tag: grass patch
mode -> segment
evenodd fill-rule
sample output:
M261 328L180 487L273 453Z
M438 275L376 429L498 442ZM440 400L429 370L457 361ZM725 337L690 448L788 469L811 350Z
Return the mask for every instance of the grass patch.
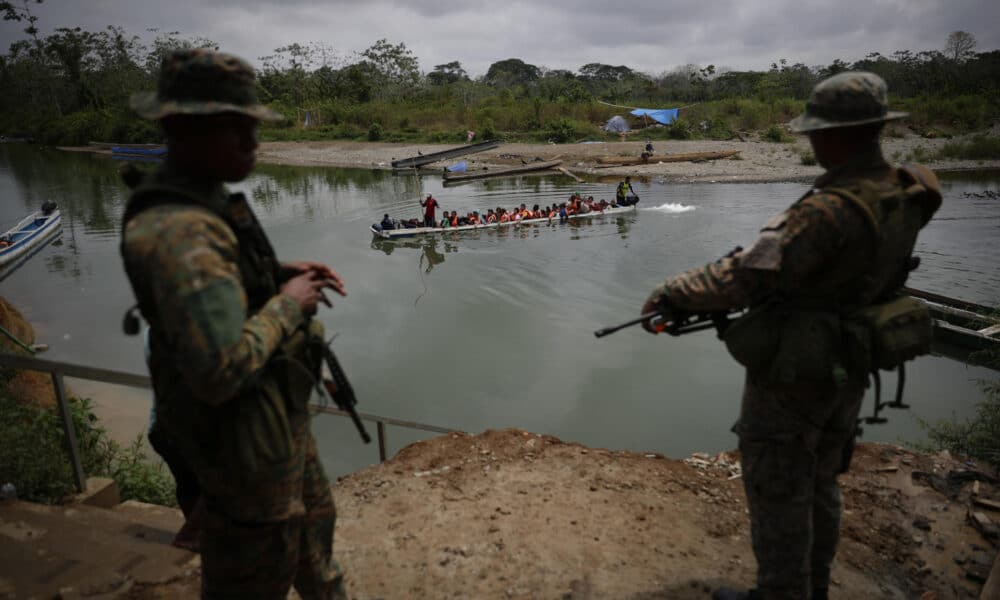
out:
M773 124L761 135L762 139L769 142L778 143L785 143L792 142L793 138L788 134L783 126L777 124Z
M803 151L800 155L800 163L805 166L814 166L818 164L815 156L813 152L809 151Z
M939 158L967 160L993 160L1000 159L1000 137L988 137L984 135L977 135L966 141L960 141L950 142L944 145L939 152Z
M26 405L11 398L4 389L0 394L0 477L0 483L14 483L19 499L44 503L58 503L75 491L70 460L64 445L64 437L60 419L54 411ZM175 485L169 472L161 461L151 462L145 452L141 433L130 445L124 447L109 438L106 431L98 422L89 400L72 398L70 402L72 417L79 443L84 471L89 476L112 477L118 486L121 500L131 499L170 506L175 504Z

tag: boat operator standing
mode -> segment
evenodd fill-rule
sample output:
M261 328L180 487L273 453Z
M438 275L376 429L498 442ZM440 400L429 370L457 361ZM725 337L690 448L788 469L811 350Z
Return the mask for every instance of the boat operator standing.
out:
M808 193L788 209L766 223L753 247L673 277L654 289L642 309L642 315L661 309L668 318L688 312L724 311L749 306L751 311L725 328L723 338L732 355L747 368L741 411L733 430L738 436L754 553L759 564L755 591L716 590L714 600L826 600L839 533L841 502L837 476L849 468L868 373L928 351L932 324L924 306L899 292L913 263L911 256L918 233L942 203L935 174L923 166L891 167L883 157L878 137L886 122L906 115L888 111L886 82L873 73L845 72L822 81L814 87L803 115L789 123L793 131L807 133L819 164L827 170ZM920 340L895 357L888 350L894 342ZM881 311L906 316L902 321L883 320ZM655 334L655 326L647 320L642 326Z
M425 208L424 221L424 227L436 227L435 212L436 208L441 206L440 205L437 200L429 193L426 199L420 201L420 205Z

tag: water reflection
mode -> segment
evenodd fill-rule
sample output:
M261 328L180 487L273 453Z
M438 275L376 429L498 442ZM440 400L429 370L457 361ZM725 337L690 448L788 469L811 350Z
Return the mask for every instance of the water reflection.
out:
M445 255L438 249L440 245L445 253L458 252L459 246L453 242L441 240L436 236L424 236L420 238L402 239L394 239L374 238L371 244L371 248L382 251L385 255L391 255L396 248L416 249L422 252L419 264L425 273L431 273L434 267L445 262Z

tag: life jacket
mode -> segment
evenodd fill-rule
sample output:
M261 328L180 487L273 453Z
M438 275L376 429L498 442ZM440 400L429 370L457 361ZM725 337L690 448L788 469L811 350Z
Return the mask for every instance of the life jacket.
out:
M630 185L623 181L618 184L616 192L616 196L619 201L625 200L629 186Z
M450 221L450 225L453 226L458 226L459 222L459 218L456 216L452 216Z
M500 222L509 222L510 218L508 213L503 213L500 218Z

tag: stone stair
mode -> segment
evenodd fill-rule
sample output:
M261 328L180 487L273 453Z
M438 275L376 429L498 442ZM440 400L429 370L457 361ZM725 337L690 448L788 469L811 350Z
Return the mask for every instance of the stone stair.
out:
M131 501L116 505L109 509L80 504L49 506L16 501L0 504L0 598L115 598L136 583L154 583L172 580L197 569L200 563L198 555L169 545L174 535L183 523L183 517L179 510Z

